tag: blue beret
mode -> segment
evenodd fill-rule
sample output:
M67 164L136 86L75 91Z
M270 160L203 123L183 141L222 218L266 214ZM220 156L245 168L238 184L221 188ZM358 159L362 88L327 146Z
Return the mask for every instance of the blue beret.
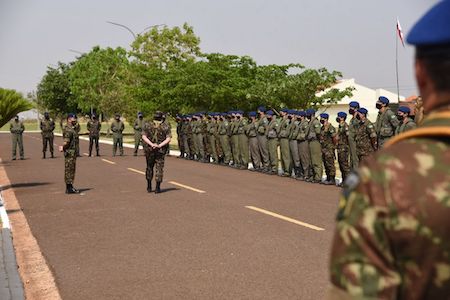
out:
M406 114L410 114L410 108L405 106L400 106L398 109L399 112L402 112Z
M249 117L256 117L257 113L254 111L252 111L248 113Z
M338 112L337 116L340 118L346 118L347 117L347 113L343 112Z
M360 106L359 102L355 101L351 101L349 104L349 106L355 108L359 108Z
M289 109L289 114L296 115L297 113L297 111L293 109L291 109L290 111Z
M68 118L76 118L76 114L72 113L69 113L67 117Z
M266 112L267 115L272 116L274 115L274 112L271 110L270 110Z
M306 115L309 116L313 115L317 112L313 109L311 108L306 110Z
M305 111L298 111L298 115L301 116L306 116L306 115Z
M388 98L384 96L380 96L378 99L378 101L379 101L384 104L389 104L389 100Z
M261 112L266 112L266 108L264 106L260 106L256 109Z
M284 108L280 110L282 111L280 112L289 113L289 109L285 108Z
M137 116L142 116L144 114L141 112L139 112L138 111Z
M329 117L329 114L327 113L324 113L320 114L320 117L326 119L330 118Z
M360 113L367 115L368 111L367 109L363 108L359 108L357 111Z
M437 4L422 17L414 26L409 33L407 40L408 43L416 46L435 45L446 44L450 43L450 1L446 0Z

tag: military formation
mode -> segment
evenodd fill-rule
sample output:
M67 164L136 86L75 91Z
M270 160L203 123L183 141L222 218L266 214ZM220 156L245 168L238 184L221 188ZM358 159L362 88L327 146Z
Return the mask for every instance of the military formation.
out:
M377 120L374 124L367 118L368 110L355 101L350 102L348 112L339 112L336 117L337 127L331 125L329 113L317 114L315 109L300 110L282 109L279 113L273 109L267 110L262 105L255 111L249 112L246 117L243 111L230 111L226 113L197 113L177 116L177 129L180 157L205 163L219 164L245 170L249 169L249 163L253 166L250 170L268 174L294 178L298 180L329 185L336 185L336 158L344 182L351 170L358 167L360 161L383 146L385 142L394 136L416 127L409 108L402 105L395 114L390 108L388 98L381 95L375 105L378 110ZM323 179L323 172L327 177ZM350 120L346 121L350 114Z

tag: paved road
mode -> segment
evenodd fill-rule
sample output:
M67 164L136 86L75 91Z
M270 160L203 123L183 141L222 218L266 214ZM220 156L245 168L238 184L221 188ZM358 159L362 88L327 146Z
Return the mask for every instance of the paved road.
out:
M299 182L295 180L184 160L171 157L167 158L163 194L147 194L145 187L145 157L132 157L128 148L124 157L111 157L111 145L101 145L105 156L92 158L82 157L77 162L76 188L85 189L83 195L64 195L63 158L59 153L56 159L41 160L41 142L38 134L24 135L26 160L10 162L10 135L0 133L0 155L5 161L4 166L31 228L52 271L63 299L323 299L328 283L327 266L339 191L339 188ZM88 146L82 140L81 151L85 152ZM61 138L56 138L56 143L61 144Z

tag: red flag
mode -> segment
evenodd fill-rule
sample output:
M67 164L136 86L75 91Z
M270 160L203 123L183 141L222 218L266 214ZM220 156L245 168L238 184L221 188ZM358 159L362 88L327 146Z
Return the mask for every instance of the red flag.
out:
M402 43L403 47L405 47L403 34L401 26L399 21L397 17L397 32L400 39Z

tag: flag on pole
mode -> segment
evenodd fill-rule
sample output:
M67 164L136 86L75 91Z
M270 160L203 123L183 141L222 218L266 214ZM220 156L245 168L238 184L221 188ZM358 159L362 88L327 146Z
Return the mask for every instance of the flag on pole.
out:
M403 47L405 47L403 34L401 26L399 21L397 17L397 32L400 39L402 43Z

